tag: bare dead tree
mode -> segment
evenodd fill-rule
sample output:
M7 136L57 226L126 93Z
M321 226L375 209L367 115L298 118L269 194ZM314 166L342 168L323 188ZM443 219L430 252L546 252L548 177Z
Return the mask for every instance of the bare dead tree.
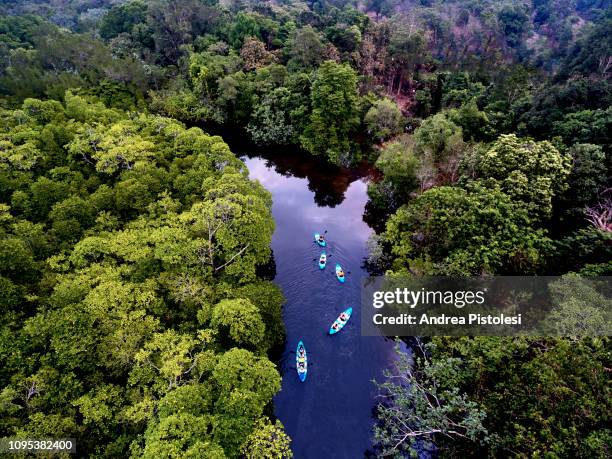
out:
M606 232L612 232L612 188L607 188L602 194L604 197L599 203L594 206L585 208L586 219L595 227L600 230Z
M30 404L30 400L41 392L35 380L31 380L33 381L28 381L24 382L24 386L25 392L24 400L27 406L31 405Z

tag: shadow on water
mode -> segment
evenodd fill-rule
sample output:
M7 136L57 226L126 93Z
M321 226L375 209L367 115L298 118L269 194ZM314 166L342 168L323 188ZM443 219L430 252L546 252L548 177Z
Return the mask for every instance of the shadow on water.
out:
M366 165L351 170L337 167L288 147L285 151L242 155L252 178L258 180L272 193L274 217L276 228L271 242L277 271L273 281L282 288L286 301L283 311L287 339L279 360L279 370L283 377L281 390L274 399L275 415L281 420L292 440L292 449L296 459L311 458L365 458L371 449L371 442L376 389L372 381L382 379L382 371L389 366L394 358L393 343L382 338L361 336L361 278L368 275L362 268L366 250L366 243L373 230L362 220L367 199L367 182L374 174ZM306 383L299 382L295 368L295 348L299 340L304 340L309 356L309 369ZM325 270L320 270L316 260L323 249L313 241L313 233L327 230L328 246L324 249L331 257ZM353 308L353 316L341 332L334 336L328 336L329 327L339 314L349 306ZM335 277L334 266L339 262L347 273L347 282L341 285ZM245 152L233 146L235 152Z

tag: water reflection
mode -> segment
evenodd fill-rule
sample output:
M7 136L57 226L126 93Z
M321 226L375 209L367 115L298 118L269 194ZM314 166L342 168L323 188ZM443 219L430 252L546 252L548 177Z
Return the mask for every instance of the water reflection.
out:
M372 177L374 173L372 168L364 163L353 169L348 169L331 164L322 157L314 157L298 149L292 149L284 151L266 152L262 155L260 152L244 154L248 158L262 158L266 167L285 177L305 178L308 182L307 187L314 195L314 201L318 206L334 208L343 202L350 184L358 180Z

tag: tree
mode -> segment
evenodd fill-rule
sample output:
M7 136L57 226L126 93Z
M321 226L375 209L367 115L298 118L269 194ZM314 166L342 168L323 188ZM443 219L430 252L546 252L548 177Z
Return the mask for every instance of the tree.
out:
M134 122L125 120L115 124L109 129L105 127L96 130L88 129L83 129L81 135L77 137L69 147L70 152L74 155L89 158L95 162L97 171L113 174L120 169L131 169L142 165L154 156L154 147L153 143L134 133L137 128Z
M400 209L388 221L383 238L394 258L392 270L410 270L427 274L449 274L518 273L533 272L542 264L547 253L550 249L550 242L543 230L534 228L526 208L498 189L488 189L476 183L466 189L455 187L438 187L428 190Z
M181 53L180 46L192 42L194 38L200 35L217 23L218 19L217 11L198 0L187 0L178 4L165 0L156 0L148 4L148 15L147 24L153 29L152 36L155 44L155 48L161 62L172 64L176 63Z
M135 24L141 23L145 21L147 8L146 4L140 1L136 0L123 5L112 6L106 13L100 22L100 35L107 40L116 36L122 33L130 33Z
M561 154L549 141L537 142L530 139L521 139L513 134L500 136L487 151L481 152L476 164L476 172L483 182L493 187L499 186L503 191L515 200L522 201L529 210L541 218L546 218L550 216L552 211L552 199L564 191L567 187L567 180L571 170L571 164L569 156Z
M554 303L552 310L546 319L550 327L559 335L572 337L577 340L579 337L608 336L611 331L609 325L612 320L612 302L597 286L597 280L592 281L576 274L567 274L550 286Z
M295 138L296 130L292 123L290 116L291 103L292 95L289 89L285 87L278 87L264 95L261 101L256 107L246 128L254 142L259 145L284 145L290 143Z
M265 326L257 308L248 300L242 299L236 299L234 300L223 300L214 307L210 324L212 329L216 330L219 336L219 340L223 343L224 347L229 348L235 346L257 350L261 346L265 333Z
M573 44L569 50L563 60L559 74L559 78L564 78L576 74L591 75L598 77L606 78L609 74L612 66L611 51L611 46L608 32L612 24L612 15L609 9L606 9L602 16L593 26L582 29L579 38Z
M376 101L368 111L365 116L364 121L367 126L370 135L381 142L389 138L402 132L404 119L396 103L387 98Z
M164 117L110 110L94 98L65 93L65 103L29 100L18 110L0 110L4 128L0 150L5 153L0 162L0 201L11 200L12 206L0 203L0 434L80 437L81 454L108 457L238 457L248 437L263 455L287 450L281 425L262 427L263 436L254 437L256 426L280 385L280 376L265 354L284 334L281 311L284 300L279 289L257 277L257 266L269 263L273 225L270 194L258 183L250 181L245 166L221 139ZM36 155L31 167L5 166L15 148L29 143ZM256 354L240 349L227 350L236 345L252 348Z
M247 37L245 40L240 52L240 56L243 61L245 70L255 70L271 63L274 59L274 55L266 50L264 43L253 37Z
M574 222L583 221L585 208L596 204L599 199L600 194L603 193L607 184L607 173L606 156L599 145L588 144L575 144L570 148L568 152L571 157L573 164L568 180L568 187L561 197L560 200L564 214L568 215Z
M374 442L381 450L382 456L403 457L414 454L419 449L431 450L439 437L464 438L473 441L484 439L487 432L483 425L485 414L481 408L453 386L452 375L458 372L461 363L460 359L450 358L443 360L430 361L424 355L427 347L417 338L418 351L423 356L411 358L396 346L397 357L391 370L387 370L385 374L387 381L383 383L376 383L381 401L376 408L378 421L374 431Z
M588 143L604 145L609 145L611 142L610 133L612 130L612 107L605 110L600 109L594 110L585 110L569 113L563 116L561 120L552 122L552 133L561 137L566 144L570 145L576 143Z
M284 325L282 315L282 307L285 300L280 288L276 285L269 281L265 281L232 288L225 293L229 298L241 298L248 299L252 304L256 306L265 325L265 348L270 349L283 342L285 333Z
M242 452L247 459L289 459L293 457L290 447L290 439L284 431L282 423L276 419L276 423L271 423L267 418L263 418L258 421L252 434L250 435L242 448Z
M312 111L309 124L300 138L303 148L314 154L325 154L330 161L337 163L352 163L350 135L358 124L357 103L357 80L355 72L347 64L340 64L330 61L325 61L317 71L312 87L311 97Z
M453 145L462 138L462 132L461 128L448 119L443 113L427 118L415 132L416 147L421 151L430 154L436 163L447 159L453 148Z
M212 373L212 379L218 389L223 391L216 404L216 410L218 414L215 425L215 438L221 443L229 456L238 456L241 447L256 424L256 420L261 418L265 406L271 401L272 397L280 388L280 377L273 364L266 359L258 358L248 351L243 349L233 348L221 356Z
M501 30L505 38L507 43L511 48L515 48L520 44L522 44L523 36L527 32L530 22L530 20L522 6L516 5L512 6L508 5L503 7L498 14L498 18Z
M489 440L485 445L461 438L447 439L440 437L438 447L450 456L497 456L511 448L516 454L530 456L537 452L542 455L606 457L609 449L610 430L606 422L610 404L605 374L610 345L608 338L574 340L561 338L491 337L434 337L431 361L442 365L450 359L459 359L458 371L442 382L443 386L454 388L480 407L486 415L483 421ZM525 423L519 419L529 419Z
M262 25L261 16L255 13L251 13L243 11L239 11L235 17L231 24L231 28L229 32L229 42L234 48L239 49L246 43L249 37L253 37L257 39L262 39Z
M343 25L341 26L336 26L328 28L326 32L326 35L330 42L336 46L340 52L349 53L356 51L361 43L362 36L359 28L355 25L349 26Z
M389 215L393 213L402 205L408 202L410 195L418 188L417 171L419 164L419 160L415 154L413 137L405 135L396 140L386 144L382 149L379 157L376 162L376 167L384 174L379 182L371 182L368 186L368 196L377 209L383 209Z
M462 155L467 146L463 140L463 130L449 119L448 114L443 112L430 117L424 120L414 133L415 145L415 151L419 157L421 166L417 174L421 183L421 188L425 189L435 184L455 183L458 178Z
M289 53L290 60L288 64L289 67L305 68L308 69L315 67L322 63L324 58L325 47L318 33L311 27L311 26L307 26L295 31L287 46Z
M145 434L145 447L139 456L148 459L163 457L175 459L184 458L190 458L223 459L227 457L222 447L210 439L209 432L212 428L211 418L207 416L196 416L185 413L178 413L164 417L157 422L150 425Z
M479 109L474 101L463 104L459 109L454 109L449 112L449 118L457 125L461 128L464 140L469 141L476 141L487 140L489 136L489 120L487 114Z
M389 74L387 86L388 93L394 91L400 96L406 82L406 77L411 78L412 72L421 64L425 62L429 59L429 54L426 48L426 41L423 32L418 30L415 16L407 15L403 17L397 17L390 30L390 35L388 49L388 67L392 70ZM395 83L397 80L397 89L395 89Z

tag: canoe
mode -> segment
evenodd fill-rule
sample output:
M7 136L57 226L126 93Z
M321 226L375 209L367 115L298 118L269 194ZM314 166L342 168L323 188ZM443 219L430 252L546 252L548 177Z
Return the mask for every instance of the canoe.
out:
M307 372L307 355L304 343L300 340L297 346L296 351L296 368L298 376L301 382L303 382L306 380ZM300 354L301 347L303 350L303 354ZM302 363L302 366L299 364Z
M329 330L329 334L332 335L338 333L348 322L352 314L352 306L339 315L339 316L333 323Z
M326 247L326 240L320 241L319 238L320 234L319 233L315 233L314 236L314 240L322 247Z
M340 281L338 282L344 283L346 279L346 273L344 273L344 276L340 277L339 274L340 271L344 271L343 270L340 265L341 264L336 264L336 268L335 268L337 279Z
M322 252L319 259L319 267L321 270L325 268L326 266L327 261L327 257L326 252Z

